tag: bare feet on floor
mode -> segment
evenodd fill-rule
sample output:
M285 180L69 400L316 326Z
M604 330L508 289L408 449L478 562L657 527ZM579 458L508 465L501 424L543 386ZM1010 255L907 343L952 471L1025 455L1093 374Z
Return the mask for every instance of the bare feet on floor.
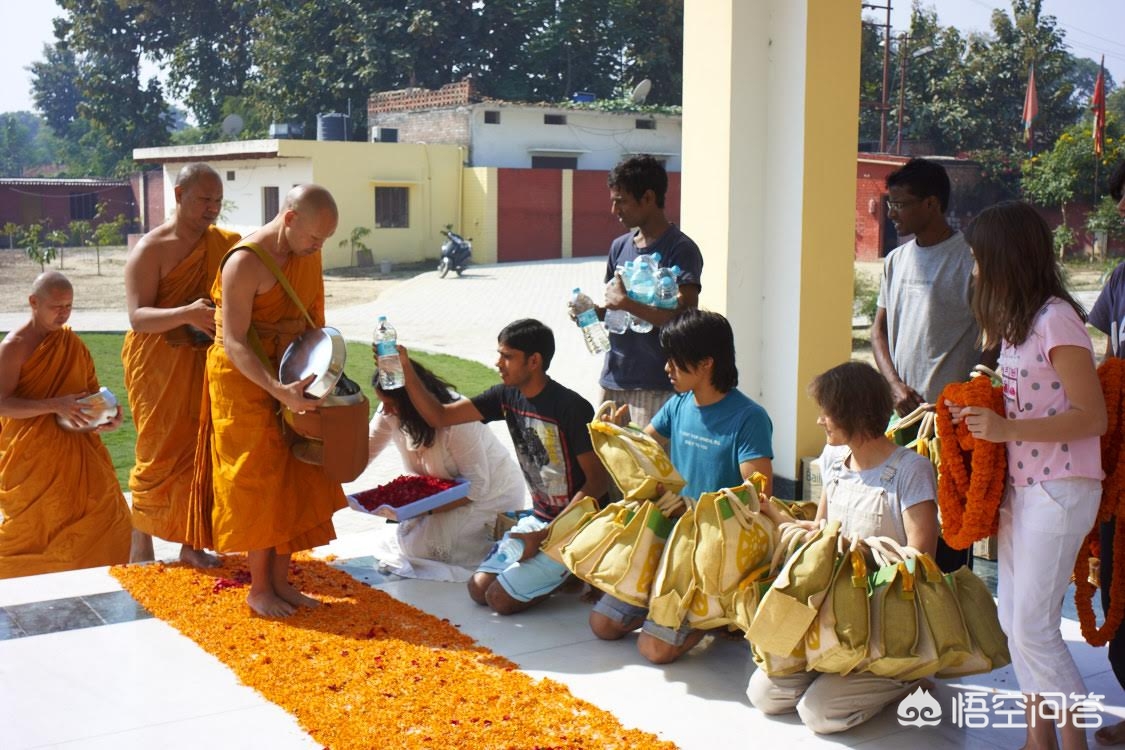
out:
M293 606L298 607L302 606L312 608L318 607L321 603L317 600L302 593L290 584L286 583L276 585L275 588L279 597Z
M148 562L154 560L154 550L151 536L133 528L131 538L130 558L128 562L133 563Z
M1097 730L1094 735L1096 742L1100 745L1120 745L1125 744L1125 720L1112 725L1104 726Z
M253 611L262 616L272 618L289 616L296 611L295 606L271 591L259 592L251 591L247 598L247 602Z
M200 569L218 567L222 564L218 556L208 553L203 550L195 548L185 544L181 548L179 555L179 560L192 566Z

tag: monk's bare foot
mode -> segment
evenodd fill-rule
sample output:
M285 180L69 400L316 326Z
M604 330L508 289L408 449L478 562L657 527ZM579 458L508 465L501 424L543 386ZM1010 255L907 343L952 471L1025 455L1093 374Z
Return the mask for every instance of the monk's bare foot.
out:
M1094 735L1096 742L1100 745L1120 745L1125 744L1125 721L1123 721L1112 725L1104 726L1097 730Z
M295 612L295 606L271 591L263 592L257 592L251 591L247 598L247 602L251 609L261 616L274 618L289 616Z
M320 606L321 603L317 600L304 594L288 583L275 585L278 596L295 607L305 607L314 608Z
M210 554L203 550L197 549L185 544L180 547L179 560L192 566L200 569L221 567L221 561L218 556Z
M154 550L151 536L143 532L133 529L131 534L130 563L148 562L154 560Z

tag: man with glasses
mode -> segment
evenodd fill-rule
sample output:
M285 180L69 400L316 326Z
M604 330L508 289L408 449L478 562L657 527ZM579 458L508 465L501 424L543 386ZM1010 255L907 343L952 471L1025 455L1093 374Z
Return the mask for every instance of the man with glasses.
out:
M947 383L967 380L973 367L981 361L978 327L970 306L974 258L962 234L950 227L945 218L951 190L948 174L939 163L915 157L886 178L888 196L886 207L899 238L913 234L913 238L891 251L885 259L871 338L875 362L891 388L895 411L901 418L923 403L934 404ZM967 553L954 551L939 540L938 563L949 571L972 559Z

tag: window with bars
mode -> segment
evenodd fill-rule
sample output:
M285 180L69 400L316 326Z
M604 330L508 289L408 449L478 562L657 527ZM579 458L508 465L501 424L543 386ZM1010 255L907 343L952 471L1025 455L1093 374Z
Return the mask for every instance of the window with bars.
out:
M376 187L374 191L375 215L375 228L409 228L409 187Z
M95 193L75 193L70 195L70 220L91 220L95 218L97 210Z

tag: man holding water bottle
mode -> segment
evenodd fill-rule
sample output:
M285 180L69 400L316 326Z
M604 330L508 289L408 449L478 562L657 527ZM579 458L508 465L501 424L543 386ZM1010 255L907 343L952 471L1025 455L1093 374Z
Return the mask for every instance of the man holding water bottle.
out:
M603 390L602 399L630 406L631 422L645 426L673 393L664 369L666 358L659 345L659 328L682 311L697 306L703 262L699 247L664 215L664 206L669 177L661 163L650 155L637 155L624 160L614 167L607 180L613 212L629 231L613 241L609 252L605 277L607 283L604 308L598 310L603 319L608 311L622 311L636 319L635 324L624 329L610 325L610 350L606 355L599 382ZM660 308L629 297L625 281L617 271L623 264L656 254L660 254L659 267L665 268L679 267L677 305L669 308Z

